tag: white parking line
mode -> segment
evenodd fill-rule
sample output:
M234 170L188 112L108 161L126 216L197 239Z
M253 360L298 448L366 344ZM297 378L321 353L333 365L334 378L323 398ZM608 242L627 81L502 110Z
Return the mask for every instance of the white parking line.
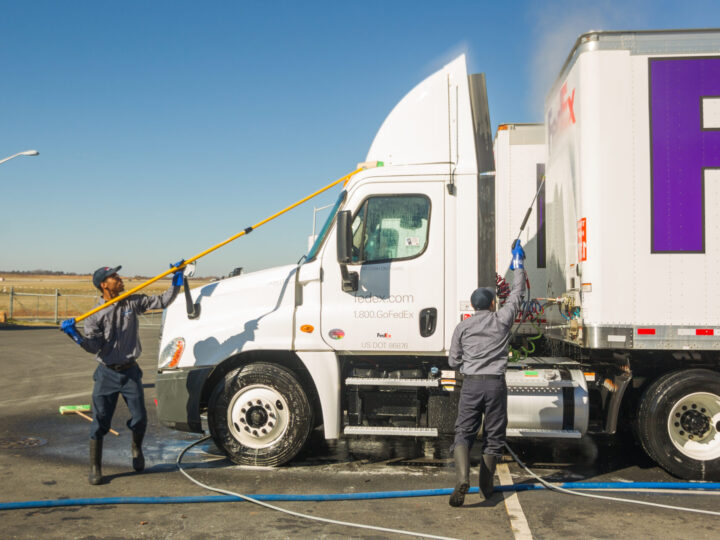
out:
M516 540L532 540L533 537L524 513L520 504L517 492L511 491L503 492L506 508L510 521L512 531ZM501 484L506 485L513 485L513 480L509 471L508 464L498 464L496 471Z

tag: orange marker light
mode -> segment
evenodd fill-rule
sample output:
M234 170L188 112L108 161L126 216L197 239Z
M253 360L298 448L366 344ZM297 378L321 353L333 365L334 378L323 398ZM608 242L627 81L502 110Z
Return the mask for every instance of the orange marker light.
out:
M300 328L301 331L305 333L311 333L314 331L314 327L311 325L302 325Z
M174 368L178 365L185 347L184 340L178 340L176 345L176 349L174 353L171 361L167 367Z

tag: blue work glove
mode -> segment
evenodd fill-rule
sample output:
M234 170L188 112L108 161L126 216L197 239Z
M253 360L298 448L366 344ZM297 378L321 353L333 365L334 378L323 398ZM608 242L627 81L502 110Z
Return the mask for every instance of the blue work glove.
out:
M525 253L522 247L519 239L513 243L512 252L512 260L510 266L512 270L520 269L524 269L524 265Z
M75 341L79 346L84 342L84 338L80 334L77 329L75 325L75 319L71 318L63 321L60 329Z
M173 273L172 282L172 286L177 287L183 285L184 279L184 274L182 269ZM170 265L172 269L179 267L184 263L184 259L182 259L176 263Z

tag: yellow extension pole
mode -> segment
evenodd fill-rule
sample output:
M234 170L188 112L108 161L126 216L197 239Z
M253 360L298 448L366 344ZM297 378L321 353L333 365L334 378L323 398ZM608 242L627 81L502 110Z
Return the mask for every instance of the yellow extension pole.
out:
M224 241L204 251L185 261L179 268L182 268L201 258L259 227L302 204L333 187L342 182L346 182L353 176L364 169L366 167L359 167L358 169L340 178L280 211L259 222L251 227L249 227ZM173 267L137 286L125 292L80 316L75 318L75 322L79 322L116 302L120 301L164 277L175 272L178 268Z

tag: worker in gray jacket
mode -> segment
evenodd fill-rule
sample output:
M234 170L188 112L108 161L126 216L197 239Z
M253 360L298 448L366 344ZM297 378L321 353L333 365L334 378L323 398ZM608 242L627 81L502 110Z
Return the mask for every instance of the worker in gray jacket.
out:
M480 464L479 484L481 492L486 499L492 495L496 461L502 454L506 436L507 418L507 391L505 374L508 358L508 345L511 329L522 301L522 296L525 290L524 252L518 239L513 246L511 268L514 272L514 282L507 302L495 312L495 288L478 288L471 294L471 302L475 311L474 315L460 323L453 334L449 355L449 365L453 368L459 368L463 380L455 429L455 437L452 449L454 455L457 482L449 501L450 506L461 506L469 487L469 454L481 425L483 425L483 455Z
M145 462L142 450L142 443L147 424L147 418L142 381L142 372L136 361L142 350L139 338L137 314L148 310L165 308L174 300L183 282L183 270L177 270L173 275L171 287L162 295L152 296L141 294L131 295L87 317L84 323L84 337L76 329L74 318L62 322L61 329L86 351L95 354L98 365L94 373L94 385L92 399L93 420L90 436L90 465L89 484L94 485L102 484L102 446L103 438L109 430L119 395L123 397L132 416L126 425L132 432L132 466L138 472L144 470ZM93 284L102 294L100 305L120 295L124 289L124 284L117 272L121 267L101 267L93 274ZM180 267L184 261L180 261L173 267Z

